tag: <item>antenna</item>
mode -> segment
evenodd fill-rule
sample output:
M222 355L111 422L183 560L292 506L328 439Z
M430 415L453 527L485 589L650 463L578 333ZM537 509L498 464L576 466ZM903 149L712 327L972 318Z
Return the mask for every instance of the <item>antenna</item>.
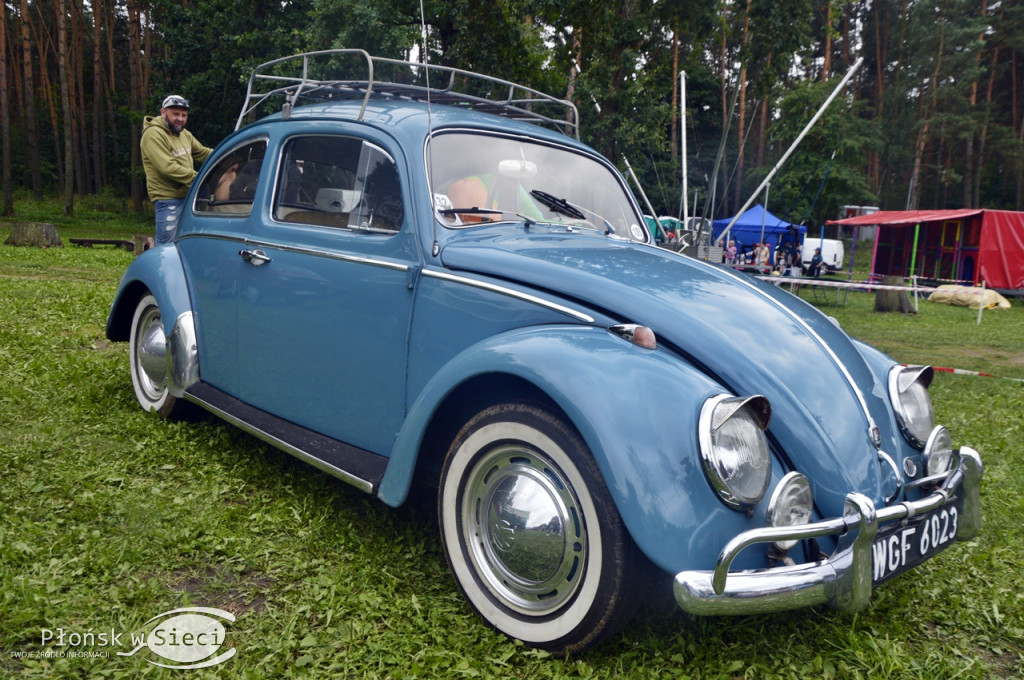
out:
M426 67L425 70L427 105L428 131L428 143L426 147L427 156L429 197L431 204L433 239L431 253L434 258L439 255L439 245L437 231L437 220L434 216L434 209L433 180L434 176L432 160L432 125L430 75L429 60L429 48L427 40L427 31L425 19L424 1L420 0L422 53L423 63Z

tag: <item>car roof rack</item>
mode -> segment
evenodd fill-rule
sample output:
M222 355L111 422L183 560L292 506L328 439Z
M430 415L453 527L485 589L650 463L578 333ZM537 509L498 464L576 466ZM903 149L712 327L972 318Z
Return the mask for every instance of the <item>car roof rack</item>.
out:
M415 101L475 110L546 126L579 139L578 110L574 104L512 82L456 68L376 57L360 49L333 49L296 54L263 63L255 68L250 77L245 100L234 129L241 128L245 119L261 110L269 111L268 103L283 98L280 111L286 120L296 105L330 101L363 99L358 120L363 119L370 98ZM329 75L351 71L357 67L363 77L355 79L340 79Z

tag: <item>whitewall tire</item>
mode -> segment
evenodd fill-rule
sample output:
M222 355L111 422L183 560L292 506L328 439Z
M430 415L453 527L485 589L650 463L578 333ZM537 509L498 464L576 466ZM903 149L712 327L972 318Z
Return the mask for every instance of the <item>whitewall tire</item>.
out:
M590 452L575 430L541 405L513 401L482 410L463 427L450 448L442 472L439 494L439 517L443 544L454 578L474 609L494 628L529 645L561 654L583 651L620 629L638 605L643 561L624 526Z
M161 312L155 298L148 293L140 299L133 316L130 339L130 368L133 387L137 401L143 409L169 419L182 418L189 414L190 404L174 397L168 389L169 382L166 341Z

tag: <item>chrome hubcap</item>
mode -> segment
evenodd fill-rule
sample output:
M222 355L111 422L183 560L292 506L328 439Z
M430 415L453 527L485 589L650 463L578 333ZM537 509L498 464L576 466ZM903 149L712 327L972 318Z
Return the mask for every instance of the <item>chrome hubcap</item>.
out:
M167 371L166 348L166 342L163 331L159 309L150 307L145 313L139 324L139 328L136 346L136 359L140 384L148 396L155 401L161 396L166 384Z
M587 555L586 532L576 498L560 471L536 452L518 445L505 445L484 454L472 470L463 500L464 529L471 558L477 571L493 594L509 607L526 614L541 615L558 608L573 596L581 580Z

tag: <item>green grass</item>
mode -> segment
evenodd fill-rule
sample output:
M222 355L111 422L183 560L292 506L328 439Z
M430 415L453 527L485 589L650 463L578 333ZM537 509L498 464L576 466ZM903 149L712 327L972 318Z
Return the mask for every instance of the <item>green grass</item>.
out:
M77 197L72 217L63 216L63 203L60 199L50 198L37 202L26 199L15 200L16 215L12 217L0 217L0 232L6 240L9 230L7 223L13 221L46 222L54 224L65 245L70 245L68 238L117 238L130 240L137 234L150 235L155 229L152 204L145 202L146 211L137 215L129 211L130 199L103 194L105 195Z
M977 447L985 461L983 533L877 590L868 609L851 615L822 608L785 614L731 618L695 618L668 607L647 607L622 634L580 658L564 660L524 648L485 628L463 600L448 573L431 514L416 506L394 510L216 420L175 425L141 413L132 396L125 345L105 341L103 323L118 279L133 256L113 248L16 248L0 245L0 625L0 677L37 678L233 677L386 678L560 678L769 679L836 678L895 679L1014 678L1024 675L1024 476L1024 382L938 373L932 389L939 420L950 427L957 441ZM925 303L917 316L872 313L870 295L852 292L845 306L823 308L852 333L910 363L923 361L1023 379L1024 307L986 313L978 326L975 312ZM202 671L165 670L146 663L147 650L133 657L76 658L23 659L11 653L40 651L42 629L139 631L156 614L183 606L217 606L238 616L227 632L238 654L223 665Z

